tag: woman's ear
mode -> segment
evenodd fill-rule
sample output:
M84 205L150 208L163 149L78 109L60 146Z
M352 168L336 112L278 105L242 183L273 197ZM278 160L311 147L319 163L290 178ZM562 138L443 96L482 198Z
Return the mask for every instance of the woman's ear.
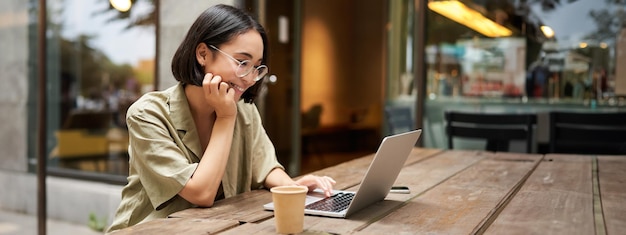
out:
M207 61L207 56L209 56L209 50L208 46L204 43L199 43L196 48L195 52L196 58L199 64L204 67L206 65Z

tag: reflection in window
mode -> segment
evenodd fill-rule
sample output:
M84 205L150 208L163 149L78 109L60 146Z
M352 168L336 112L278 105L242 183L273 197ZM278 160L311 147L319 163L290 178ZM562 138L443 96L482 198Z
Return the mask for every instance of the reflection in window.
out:
M413 0L403 0L401 1L389 1L389 18L387 28L387 64L386 66L387 74L385 113L386 124L385 128L387 134L391 134L395 133L390 125L391 115L391 110L409 110L410 115L409 119L414 119L416 97L418 96L418 92L416 88L416 80L414 76L414 45L417 41L413 38L415 29L414 25L415 9Z
M564 102L583 103L596 102L607 105L620 105L618 97L626 95L626 71L618 69L616 65L626 60L619 52L625 50L626 45L623 33L626 23L626 3L622 1L576 0L568 1L545 0L509 1L476 0L472 1L429 1L427 17L426 55L427 81L427 93L430 100L451 97L505 98L510 97L526 100L547 100ZM509 37L490 33L494 25L503 27L513 32ZM465 17L463 21L451 17L452 15ZM444 3L450 6L443 8L437 6ZM454 15L444 11L455 9ZM482 19L472 19L479 15Z
M58 0L48 2L49 21L48 44L48 118L50 166L65 169L121 175L127 175L128 168L127 159L128 138L125 121L126 109L143 93L153 90L155 65L155 1L147 0L126 1L132 3L127 11L117 10L110 1L88 0Z
M413 35L414 0L404 0L400 1L389 1L389 11L388 42L388 73L389 83L387 86L387 98L392 101L405 100L415 100L416 94L413 73L413 46L415 42Z

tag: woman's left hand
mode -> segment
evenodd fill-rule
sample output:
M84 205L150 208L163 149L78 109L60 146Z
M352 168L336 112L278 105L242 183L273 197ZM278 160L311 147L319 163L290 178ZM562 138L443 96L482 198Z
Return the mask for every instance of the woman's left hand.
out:
M333 186L336 182L335 180L328 176L318 176L309 174L302 177L295 181L298 185L306 186L310 189L308 190L311 191L317 188L318 188L322 189L327 197L328 197L332 196Z

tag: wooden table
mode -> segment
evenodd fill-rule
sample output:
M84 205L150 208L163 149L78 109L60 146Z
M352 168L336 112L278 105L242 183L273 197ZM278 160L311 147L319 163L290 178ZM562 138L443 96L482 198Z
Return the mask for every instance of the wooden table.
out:
M626 229L626 156L547 155L428 149L414 148L395 184L410 186L411 194L389 194L385 200L370 206L345 219L305 216L305 234L563 234L623 234ZM193 208L174 213L168 218L154 220L122 230L114 234L206 234L210 233L237 234L275 234L273 212L265 211L261 205L271 201L271 193L266 190L257 190L216 202L212 208ZM355 190L374 155L370 155L318 171L313 174L333 176L337 181L336 189Z

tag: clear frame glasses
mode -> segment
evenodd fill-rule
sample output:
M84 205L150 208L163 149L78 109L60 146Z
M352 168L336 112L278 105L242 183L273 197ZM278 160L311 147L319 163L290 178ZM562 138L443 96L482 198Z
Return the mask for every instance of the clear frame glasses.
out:
M268 67L265 65L254 66L252 62L248 60L240 60L236 59L232 56L227 53L222 51L216 47L212 45L208 46L219 52L232 60L238 64L238 66L236 69L235 73L238 77L242 78L248 75L252 72L256 70L256 75L254 78L254 82L261 80L268 72Z

